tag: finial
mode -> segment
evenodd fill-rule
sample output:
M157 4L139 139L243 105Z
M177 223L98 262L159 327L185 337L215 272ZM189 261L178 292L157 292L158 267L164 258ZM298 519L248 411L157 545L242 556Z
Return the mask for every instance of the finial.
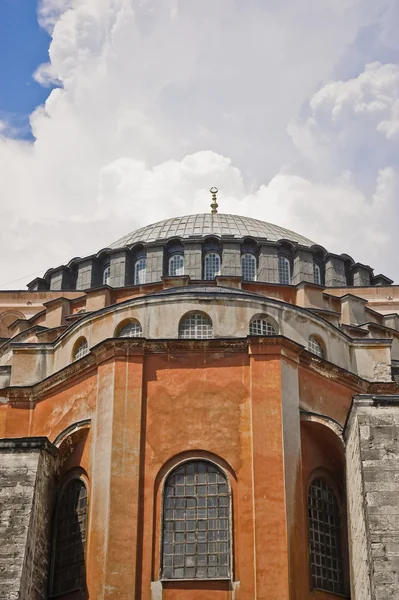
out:
M210 192L212 195L212 202L210 206L211 206L211 214L217 214L217 210L218 206L217 199L218 188L214 187L212 187L210 188Z

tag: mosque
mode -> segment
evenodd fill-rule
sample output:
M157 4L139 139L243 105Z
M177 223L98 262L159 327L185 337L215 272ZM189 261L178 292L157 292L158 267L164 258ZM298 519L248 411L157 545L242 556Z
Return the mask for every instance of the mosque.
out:
M389 278L345 254L336 255L298 233L252 218L218 212L216 189L212 188L211 212L168 219L133 231L96 253L50 269L27 285L29 290L0 291L0 600L303 600L398 600L399 594L399 289Z

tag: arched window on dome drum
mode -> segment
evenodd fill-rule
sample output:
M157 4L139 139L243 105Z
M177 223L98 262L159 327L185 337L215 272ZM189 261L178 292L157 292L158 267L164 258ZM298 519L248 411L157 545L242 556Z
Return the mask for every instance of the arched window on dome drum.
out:
M131 320L123 325L117 332L117 337L142 337L142 330L140 322L136 320Z
M174 470L166 479L163 500L162 573L162 580L197 579L229 579L231 575L231 561L230 492L226 476L220 469L211 463L201 460L196 460L185 463Z
M308 493L308 523L310 564L312 588L319 589L334 593L343 595L345 591L341 533L341 519L339 503L334 492L324 479L318 478L311 483Z
M254 336L273 336L277 334L275 327L267 320L262 318L255 318L250 321L249 330L249 335Z
M289 285L291 284L291 267L289 259L285 256L281 255L278 258L278 266L279 282L280 284Z
M169 262L168 271L169 276L179 276L184 275L184 255L182 254L174 254L169 258Z
M82 338L77 344L74 350L73 356L73 360L75 361L80 359L89 353L88 343L86 339Z
M321 270L320 265L314 262L313 263L313 269L314 283L318 285L321 285Z
M109 285L110 281L110 275L111 273L110 264L109 264L105 266L103 273L103 285Z
M179 327L179 338L186 339L208 339L213 337L213 328L211 319L206 315L202 313L190 313L181 320Z
M204 268L204 280L213 280L218 275L220 275L220 257L218 253L214 252L209 252L205 255Z
M256 277L257 265L256 258L253 254L249 253L244 253L241 258L242 272L242 276L243 280L250 281L256 281Z
M52 557L51 594L55 595L85 589L86 581L85 554L88 507L88 501L87 488L82 480L76 478L69 481L64 488L57 507L54 528L54 539Z
M135 262L134 271L134 284L137 285L145 284L146 282L146 258L144 257L139 259Z
M307 350L312 353L322 358L325 358L325 351L322 345L318 339L314 336L310 336L308 340L307 346Z

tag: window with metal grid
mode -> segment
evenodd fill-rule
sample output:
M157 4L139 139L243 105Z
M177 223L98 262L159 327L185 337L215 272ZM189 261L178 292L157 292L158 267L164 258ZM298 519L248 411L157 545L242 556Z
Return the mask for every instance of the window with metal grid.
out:
M249 327L249 335L258 336L272 336L276 335L276 330L271 323L265 319L257 318L251 320Z
M169 262L169 271L168 271L170 276L179 276L184 275L184 258L183 254L175 254L170 257Z
M85 553L88 507L88 499L86 486L81 479L73 479L66 486L60 499L57 511L55 527L55 533L53 553L52 586L52 594L57 595L77 590L84 589L86 580L85 565Z
M117 337L141 337L142 333L142 329L140 323L136 320L132 320L127 323L121 327L118 331Z
M314 354L322 358L326 357L325 356L325 352L324 349L322 345L315 336L310 336L308 340L307 349Z
M291 284L291 273L290 262L288 258L280 255L278 258L278 267L279 279L279 283L287 285Z
M318 285L321 285L321 269L319 264L313 262L313 267L314 283Z
M134 284L137 285L145 284L146 282L146 258L140 258L135 262L134 273Z
M220 275L220 256L215 252L208 252L205 257L204 270L204 280L210 280L215 279L216 275Z
M88 354L89 352L88 344L86 339L82 339L75 349L74 353L73 360L78 360Z
M242 279L249 281L256 281L256 257L252 254L246 253L243 254L241 259L242 269Z
M206 315L202 313L191 313L181 320L179 330L179 337L185 339L210 339L213 335L213 328L211 319Z
M345 594L341 536L341 521L339 503L332 489L323 478L314 479L309 489L308 499L309 543L311 577L312 587L339 594Z
M199 460L185 463L170 474L165 482L163 505L162 575L162 579L230 579L230 556L231 550L230 529L230 495L226 476L213 464Z
M108 265L104 268L103 275L103 285L109 285L110 279L110 274L111 272L110 265Z

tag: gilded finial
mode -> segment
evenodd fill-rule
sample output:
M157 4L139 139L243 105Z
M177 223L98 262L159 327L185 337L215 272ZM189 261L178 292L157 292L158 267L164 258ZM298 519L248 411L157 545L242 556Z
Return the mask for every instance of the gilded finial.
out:
M219 188L213 187L210 188L210 192L212 195L212 202L210 206L211 206L211 214L217 214L218 205L217 201L217 197L218 189Z

